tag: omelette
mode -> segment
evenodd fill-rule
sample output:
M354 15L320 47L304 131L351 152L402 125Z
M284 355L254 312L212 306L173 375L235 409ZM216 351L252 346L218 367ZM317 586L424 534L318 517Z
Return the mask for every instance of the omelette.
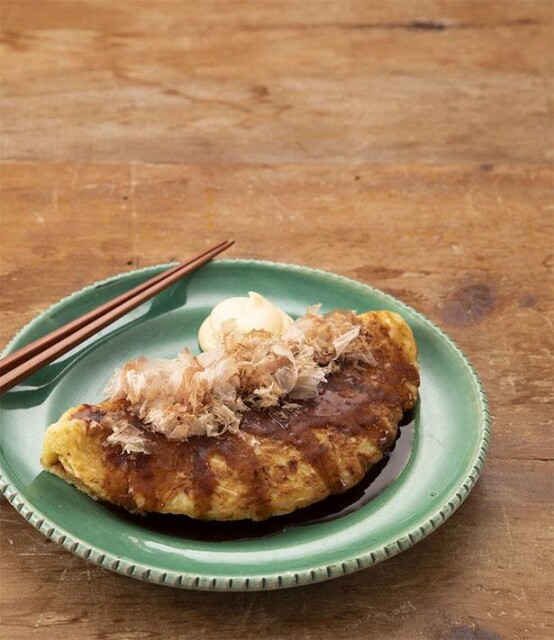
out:
M151 512L186 515L200 520L264 520L272 516L285 514L345 491L357 484L393 444L404 412L415 406L419 382L416 344L410 328L398 314L377 310L359 315L341 310L322 315L313 309L296 321L283 339L258 331L238 336L229 325L222 347L195 357L187 349L174 360L140 358L128 364L112 378L107 399L95 405L83 404L68 410L46 431L41 458L43 467L92 497L138 513Z

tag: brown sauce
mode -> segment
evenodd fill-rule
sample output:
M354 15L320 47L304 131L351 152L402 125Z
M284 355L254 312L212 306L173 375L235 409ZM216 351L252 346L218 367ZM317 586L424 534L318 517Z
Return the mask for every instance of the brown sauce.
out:
M398 478L408 463L413 446L415 421L412 410L404 414L395 443L385 454L382 460L371 468L360 483L340 495L333 495L318 503L283 516L276 516L260 522L246 520L224 522L196 520L187 516L163 514L134 515L119 507L106 503L105 507L118 518L150 531L180 538L209 542L235 541L260 538L277 534L294 527L315 524L334 520L356 511L377 496Z
M396 425L402 417L402 411L414 405L406 381L418 385L418 371L406 360L398 346L388 340L385 329L377 324L372 328L375 347L373 351L378 367L344 364L341 370L331 376L317 397L287 411L249 411L243 415L241 430L249 435L283 444L297 451L297 458L310 464L327 488L332 497L287 516L274 517L262 522L237 522L221 523L210 521L210 510L217 482L213 467L214 458L222 458L229 469L247 483L250 509L261 521L271 516L268 473L249 444L236 435L227 433L217 437L196 436L187 441L172 441L160 434L144 429L153 449L153 454L124 454L119 446L105 446L104 461L108 469L105 493L112 501L132 510L161 511L167 502L180 493L189 492L198 519L171 515L121 516L132 519L144 527L165 527L187 537L202 539L238 539L265 535L293 525L337 517L359 507L394 480L407 463L414 428L406 424L400 431L404 435L395 443L398 432ZM382 460L372 466L364 479L346 493L333 443L319 436L327 429L334 430L336 443L350 439L371 441L385 454ZM109 431L110 420L124 419L144 428L138 418L126 412L125 404L106 406L86 406L74 415ZM290 468L283 470L283 479L295 471L296 460L291 455ZM364 465L368 467L372 459L366 459ZM135 495L140 497L140 504L135 501ZM270 479L275 487L275 476Z

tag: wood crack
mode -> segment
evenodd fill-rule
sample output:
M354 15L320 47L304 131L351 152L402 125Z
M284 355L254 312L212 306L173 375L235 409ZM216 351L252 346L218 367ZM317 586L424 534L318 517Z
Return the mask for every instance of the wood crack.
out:
M335 29L350 30L396 30L419 31L438 31L472 29L493 29L505 27L518 27L535 26L541 24L538 20L529 18L514 19L491 24L467 23L461 23L439 20L413 20L408 22L372 23L286 23L267 25L261 25L250 24L236 25L236 28L251 31L299 30Z

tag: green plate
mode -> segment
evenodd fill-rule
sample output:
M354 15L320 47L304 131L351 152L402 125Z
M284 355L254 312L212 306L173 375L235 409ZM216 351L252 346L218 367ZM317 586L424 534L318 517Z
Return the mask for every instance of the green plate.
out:
M465 356L446 335L419 313L385 293L333 274L286 264L241 260L222 260L211 263L121 319L2 397L0 448L1 489L14 508L38 530L73 553L112 571L164 585L211 590L251 590L289 587L333 578L376 564L410 547L441 525L467 497L481 471L489 439L489 413L481 383ZM201 322L217 302L226 297L246 294L251 289L264 294L291 315L301 315L310 304L321 301L323 310L346 308L358 310L387 309L400 313L413 329L418 344L421 375L420 399L416 416L416 435L410 459L397 480L359 510L332 521L288 527L284 532L262 538L221 542L204 542L151 531L121 517L40 468L39 458L44 430L70 406L101 401L103 387L115 367L139 355L171 357L185 345L197 351L196 336ZM6 349L7 354L162 271L170 265L162 265L120 275L83 289L46 310L22 330Z

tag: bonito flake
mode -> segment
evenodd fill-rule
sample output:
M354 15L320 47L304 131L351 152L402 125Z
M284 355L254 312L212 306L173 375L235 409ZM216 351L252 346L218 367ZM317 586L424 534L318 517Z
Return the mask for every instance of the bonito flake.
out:
M233 321L228 321L223 325L223 345L196 356L185 348L175 359L137 358L115 372L106 389L109 399L128 401L127 411L138 417L147 430L162 433L169 439L183 440L196 435L216 436L228 431L236 433L239 429L243 413L249 409L260 410L294 407L300 402L316 398L328 376L339 369L346 361L358 361L371 365L376 365L370 349L360 334L361 325L354 312L339 310L323 315L319 313L319 306L314 306L292 324L280 339L264 331L238 332ZM149 453L135 428L126 430L118 426L111 440L128 451Z

